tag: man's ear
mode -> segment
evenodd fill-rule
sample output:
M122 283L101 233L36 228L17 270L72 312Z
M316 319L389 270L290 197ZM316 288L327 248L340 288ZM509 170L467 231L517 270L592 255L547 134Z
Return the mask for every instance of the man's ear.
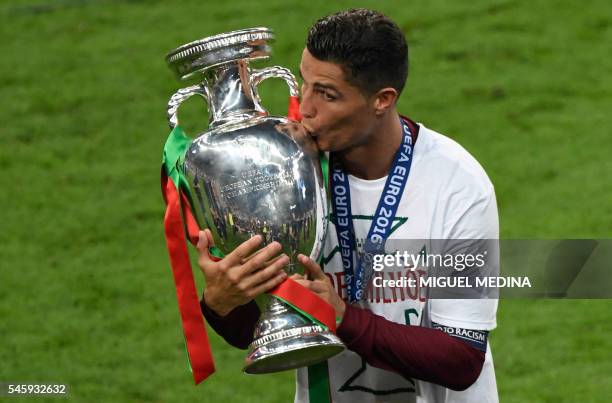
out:
M385 87L387 88L380 89L377 93L373 95L374 99L373 105L377 116L380 116L390 109L394 107L398 97L398 93L397 90L391 87Z

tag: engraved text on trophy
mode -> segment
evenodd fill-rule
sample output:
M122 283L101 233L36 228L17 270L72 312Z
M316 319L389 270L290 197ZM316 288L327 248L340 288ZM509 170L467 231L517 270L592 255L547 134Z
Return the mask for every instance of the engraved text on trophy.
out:
M223 196L229 200L241 195L244 195L263 190L274 191L281 187L291 187L293 184L293 172L289 169L285 169L278 173L266 173L260 169L253 169L241 173L240 178L233 182L227 184L221 187L221 192Z

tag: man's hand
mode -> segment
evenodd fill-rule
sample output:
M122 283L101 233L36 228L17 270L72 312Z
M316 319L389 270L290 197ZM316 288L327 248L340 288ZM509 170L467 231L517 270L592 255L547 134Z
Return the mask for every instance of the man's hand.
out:
M298 256L298 261L306 268L307 279L300 275L296 275L290 276L293 280L312 291L322 298L334 307L336 318L341 320L344 314L346 306L344 301L343 301L335 290L328 277L323 272L320 266L315 261L300 253Z
M246 260L262 242L262 237L257 235L244 242L222 260L217 262L213 261L209 253L209 247L214 245L212 234L207 228L205 231L200 231L197 247L199 254L198 263L205 277L206 285L204 292L204 299L208 307L220 316L225 316L235 308L247 303L256 297L273 288L286 279L287 275L282 268L289 263L289 258L284 254L271 261L283 249L277 241L271 243Z

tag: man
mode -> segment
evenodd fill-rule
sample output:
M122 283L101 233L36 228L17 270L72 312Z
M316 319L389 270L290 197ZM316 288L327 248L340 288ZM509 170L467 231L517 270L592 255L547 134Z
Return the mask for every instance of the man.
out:
M488 332L495 327L496 300L429 300L417 294L381 298L359 284L362 265L363 249L403 239L498 239L497 209L493 187L480 165L457 143L398 114L395 106L407 79L408 67L407 45L402 31L388 18L372 10L350 10L322 18L310 29L300 65L303 83L300 110L303 120L292 128L293 134L310 136L320 151L329 152L331 164L331 195L334 211L324 250L325 269L302 254L299 258L309 277L294 276L295 280L319 295L333 306L339 321L337 333L349 349L329 361L329 377L333 402L498 402L491 351L486 339ZM247 241L218 263L210 259L207 250L212 244L211 232L205 231L199 236L200 265L206 278L202 309L209 322L230 344L244 348L251 342L253 325L259 314L254 297L273 288L287 277L281 268L289 262L284 255L266 266L280 251L280 244L270 243L245 264L240 263L262 243L259 235ZM299 369L297 373L296 402L309 402L309 382L307 369ZM395 223L393 229L388 226L377 233L378 222ZM339 206L346 198L336 197L339 193L350 195L348 206ZM344 233L351 234L350 242L341 241ZM348 220L341 219L341 212L349 211ZM347 250L355 259L342 259Z

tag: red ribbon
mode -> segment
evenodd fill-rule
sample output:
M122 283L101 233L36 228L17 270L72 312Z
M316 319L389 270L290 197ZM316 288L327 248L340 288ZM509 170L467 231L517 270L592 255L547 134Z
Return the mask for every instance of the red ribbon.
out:
M164 173L162 179L162 190L167 206L164 223L167 246L169 253L176 290L177 297L188 354L194 378L196 385L203 381L215 371L214 363L203 316L201 310L189 257L180 206L179 193L174 184ZM190 239L193 243L193 232L190 231ZM187 217L187 223L188 229L190 221ZM195 238L197 243L197 231ZM191 215L191 220L195 221Z
M189 201L185 195L185 194L181 192L181 200L182 210L185 217L187 233L190 243L195 246L198 242L200 229L191 211Z
M288 113L288 119L298 122L302 120L302 116L299 110L299 98L294 96L290 96L289 98Z
M268 293L278 297L288 302L302 311L307 313L314 318L329 328L332 332L336 333L335 309L326 301L313 292L289 278L288 278Z

